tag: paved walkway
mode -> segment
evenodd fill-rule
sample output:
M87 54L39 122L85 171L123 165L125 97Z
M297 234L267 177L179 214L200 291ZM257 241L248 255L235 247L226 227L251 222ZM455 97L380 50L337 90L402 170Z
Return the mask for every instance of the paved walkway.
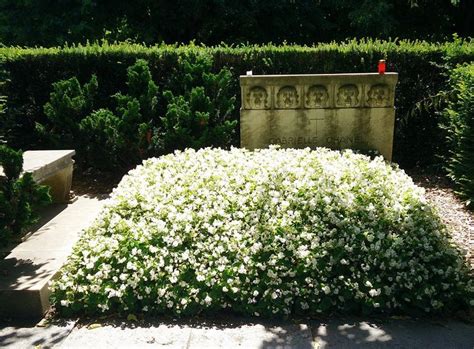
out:
M124 322L118 321L81 323L73 321L67 321L60 323L52 323L42 327L26 324L20 325L0 324L0 347L11 348L84 348L167 348L200 349L223 348L227 349L238 348L252 349L277 348L415 348L470 349L474 348L474 324L467 324L453 320L440 322L421 320L399 320L389 319L382 321L355 319L333 319L328 321L296 324L288 322L277 322L269 323L263 322L253 323L242 321L229 321L217 323L208 323L204 320L187 323L150 321Z

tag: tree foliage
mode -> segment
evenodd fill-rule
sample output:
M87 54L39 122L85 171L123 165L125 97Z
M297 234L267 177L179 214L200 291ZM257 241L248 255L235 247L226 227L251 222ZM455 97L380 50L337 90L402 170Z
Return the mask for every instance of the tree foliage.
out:
M156 130L154 139L160 148L169 153L177 149L184 150L187 146L196 149L208 146L230 144L238 121L232 119L232 113L234 109L235 98L232 94L233 76L229 69L222 69L216 74L212 73L212 60L207 56L199 56L185 59L181 63L177 73L174 77L179 79L173 85L178 92L168 90L164 92L166 111L160 125Z
M280 43L284 41L306 44L358 37L387 38L392 37L426 39L440 39L457 32L461 35L472 35L474 4L469 0L416 0L266 0L177 0L173 1L163 0L121 1L103 0L64 0L60 1L38 0L0 0L0 41L13 45L62 45L67 42L82 42L104 38L112 40L130 40L149 44L163 41L168 43L196 41L207 44L230 43Z

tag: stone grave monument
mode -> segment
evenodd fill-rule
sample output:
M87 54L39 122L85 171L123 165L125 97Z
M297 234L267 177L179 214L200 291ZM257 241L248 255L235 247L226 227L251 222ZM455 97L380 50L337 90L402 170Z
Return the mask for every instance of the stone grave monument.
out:
M242 104L240 117L241 137L241 146L248 149L265 148L272 144L278 144L285 148L325 147L336 149L376 150L391 162L392 154L395 113L394 106L394 93L398 77L398 73L355 73L351 74L280 75L248 75L240 77Z

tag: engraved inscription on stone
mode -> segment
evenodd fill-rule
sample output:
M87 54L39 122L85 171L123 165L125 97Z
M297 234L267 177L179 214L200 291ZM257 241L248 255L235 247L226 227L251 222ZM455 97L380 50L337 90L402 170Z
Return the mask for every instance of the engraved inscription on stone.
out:
M301 136L297 137L273 137L268 139L269 144L278 144L283 146L284 147L291 147L298 148L309 147L313 146L318 143L317 142L317 138L316 136L310 137L306 137Z
M362 139L358 136L330 136L326 138L326 140L327 144L332 148L340 149L349 148L350 148L358 144L364 144L364 140Z
M314 85L310 87L309 86L308 92L307 90L306 97L305 106L308 108L324 108L328 106L329 96L328 92L326 87L322 85Z
M369 106L374 107L384 107L388 105L389 103L390 92L388 86L384 84L376 84L371 87L368 93L368 97L367 102Z
M299 103L299 99L297 91L295 87L291 86L285 86L281 88L280 88L277 94L277 108L280 109L293 109L297 108Z
M268 139L268 144L278 144L284 147L292 147L297 148L308 147L312 147L318 144L320 141L317 136L308 137L301 136L297 137L272 137ZM362 144L365 142L357 136L347 136L343 137L333 136L329 136L322 140L329 146L333 148L349 148L357 144Z
M266 89L262 87L258 86L251 87L247 95L247 105L248 109L267 109L269 106L268 99L268 95Z
M356 85L352 84L349 84L339 87L337 95L337 101L336 103L338 107L354 107L358 106L359 102L359 91Z

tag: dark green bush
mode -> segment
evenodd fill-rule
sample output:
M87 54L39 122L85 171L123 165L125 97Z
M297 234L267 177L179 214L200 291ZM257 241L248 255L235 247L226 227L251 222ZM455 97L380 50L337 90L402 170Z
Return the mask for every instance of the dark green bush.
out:
M56 82L52 84L53 91L50 95L50 100L44 105L44 113L49 122L45 125L36 122L36 129L42 139L50 143L55 147L72 148L76 147L76 141L79 136L80 130L80 121L92 111L94 99L98 89L97 77L93 75L88 83L81 86L77 78L73 77L69 79Z
M171 152L176 149L197 148L230 144L237 125L237 120L232 120L232 113L234 109L235 98L232 94L232 81L234 77L228 69L224 68L216 74L211 73L212 69L212 61L209 56L199 57L193 62L184 60L180 73L174 76L175 81L169 85L179 92L168 90L164 92L166 108L165 116L161 118L161 125L157 128L153 139L158 152Z
M148 146L146 140L147 132L151 132L153 120L157 118L158 87L153 81L147 62L141 59L127 69L127 94L117 93L112 96L115 102L115 113L107 109L101 109L92 113L79 122L81 133L77 140L85 149L84 154L79 153L79 157L84 156L89 165L103 169L120 168L127 168L136 164L144 155L144 149Z
M446 160L446 168L450 177L452 178L457 187L457 192L466 202L472 208L474 208L474 63L456 68L452 73L450 82L453 89L453 99L449 102L447 107L444 112L445 117L443 126L447 131L447 138L449 150L449 154Z
M18 147L45 147L44 140L33 130L36 122L46 123L43 107L49 100L52 83L75 76L82 82L89 81L92 74L96 74L100 85L95 99L96 107L114 110L117 102L109 97L118 91L126 91L126 68L139 59L147 59L153 80L162 91L171 90L174 96L184 95L192 90L186 84L194 79L194 87L204 86L196 81L197 77L185 73L185 65L199 57L206 57L212 61L212 73L216 74L223 68L231 69L235 77L231 80L231 94L240 98L240 90L237 76L251 70L256 74L277 74L363 72L376 71L377 60L387 58L389 71L397 71L400 75L396 93L396 130L394 146L394 160L405 167L433 162L443 142L443 137L438 128L439 117L431 111L413 111L416 104L426 100L447 88L448 72L458 64L474 60L474 41L455 41L437 44L420 41L384 41L366 40L324 44L313 46L275 45L233 47L221 46L212 48L192 45L178 47L165 45L148 47L134 44L106 44L44 49L0 48L0 54L3 58L11 80L5 87L5 92L9 97L8 120L15 120L7 125L0 120L0 129L8 128L8 141ZM166 101L162 99L158 104L160 118L166 114ZM238 120L238 107L232 113L232 120ZM238 132L231 142L238 146Z
M4 145L0 145L0 165L3 169L3 175L0 174L0 245L5 243L8 239L15 235L19 234L36 221L38 217L36 211L38 207L50 202L49 190L46 186L41 186L35 183L30 173L26 173L20 176L22 170L23 164L22 152L14 150Z
M169 81L163 96L158 93L158 87L153 80L147 61L139 59L127 69L126 93L118 92L111 96L114 107L106 108L107 104L99 105L100 109L92 111L95 101L93 92L97 91L98 82L94 75L82 88L76 77L60 81L53 84L54 91L45 106L46 123L36 125L43 138L52 147L75 147L78 151L77 159L85 164L102 170L119 169L127 169L134 166L144 158L190 147L197 148L214 145L227 146L236 127L236 121L229 120L234 107L235 97L231 95L232 91L231 85L233 77L229 70L223 69L217 74L212 73L212 59L208 56L197 56L178 63L176 71ZM163 108L159 108L158 100L162 100Z

